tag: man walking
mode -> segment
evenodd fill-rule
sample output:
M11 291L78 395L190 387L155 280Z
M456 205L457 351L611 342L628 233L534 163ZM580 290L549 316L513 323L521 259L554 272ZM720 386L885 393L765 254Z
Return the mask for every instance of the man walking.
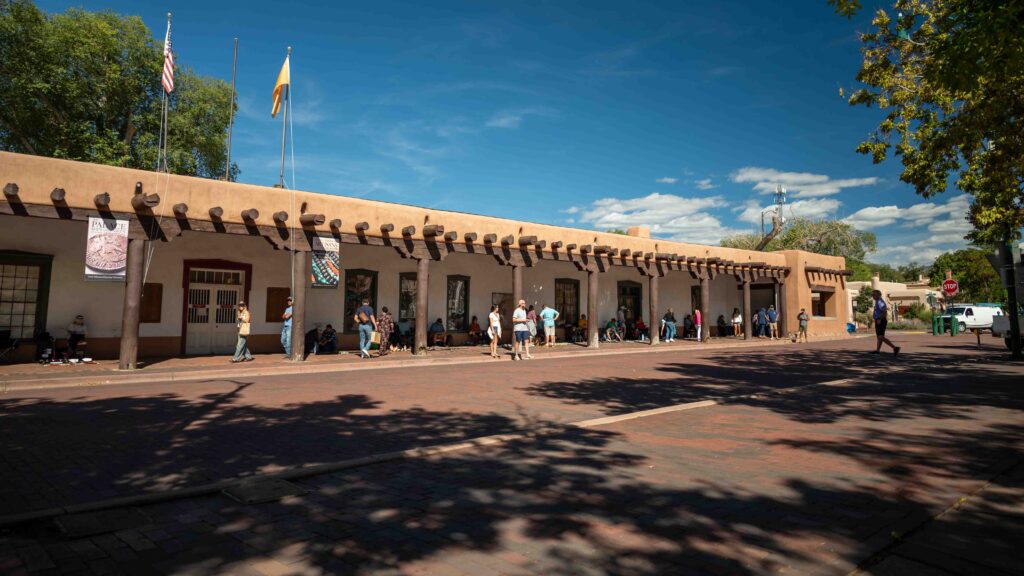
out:
M545 347L554 347L556 339L556 322L560 315L559 312L545 305L544 305L540 315L543 325L545 337Z
M898 356L900 351L900 347L894 345L885 335L888 319L888 313L887 306L879 290L872 291L872 297L875 301L873 312L873 317L877 341L876 350L871 353L879 354L883 343L889 345L893 350L894 356Z
M530 333L528 324L529 320L527 315L526 304L525 300L519 300L517 307L512 316L514 340L513 345L513 353L512 357L513 361L521 360L524 346L527 360L532 358L529 352L529 347Z
M693 320L695 325L696 333L696 338L698 342L702 342L702 315L700 309L694 309Z
M283 325L281 336L281 343L284 349L285 359L290 359L292 350L291 332L292 324L293 299L290 295L286 300L287 306L282 315Z
M361 358L370 358L369 350L372 339L372 334L377 328L377 321L373 309L369 304L369 299L363 299L360 306L355 313L354 320L358 324L360 355Z
M799 331L797 337L798 342L802 336L804 343L808 342L808 328L809 316L803 307L797 317L799 325Z

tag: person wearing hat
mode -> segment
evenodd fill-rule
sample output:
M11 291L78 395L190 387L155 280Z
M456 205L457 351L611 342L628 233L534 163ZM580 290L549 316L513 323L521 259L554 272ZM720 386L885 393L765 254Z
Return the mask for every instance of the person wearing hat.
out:
M80 343L85 341L87 329L84 323L84 316L80 314L74 318L72 323L68 325L67 330L68 336L67 340L68 344L69 355L73 356L77 354L77 349Z
M238 302L237 315L238 337L235 353L231 360L232 363L235 363L254 360L247 346L247 339L251 330L251 315L244 301Z
M292 348L291 335L293 303L293 299L290 295L286 300L287 306L282 315L283 325L281 336L281 342L284 349L286 359L291 358Z

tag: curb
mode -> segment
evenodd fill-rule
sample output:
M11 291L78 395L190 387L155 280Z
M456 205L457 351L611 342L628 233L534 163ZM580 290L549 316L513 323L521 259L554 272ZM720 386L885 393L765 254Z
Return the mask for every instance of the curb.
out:
M0 381L0 394L21 391L84 387L137 384L159 382L189 382L241 377L257 377L391 369L495 363L493 358L482 355L478 358L423 358L411 357L407 359L374 363L345 364L333 363L313 364L295 363L264 368L172 371L147 373L143 370L122 375L78 376L67 376L55 378L37 378L21 381ZM694 345L695 347L658 346L642 345L638 348L615 350L582 348L578 350L545 353L535 356L535 360L577 357L583 355L622 355L709 350L718 350L797 345L789 340L774 341L731 342L718 344ZM860 335L818 340L824 342L867 337Z
M747 394L713 398L653 409L550 426L528 432L484 436L456 442L383 453L308 466L297 467L270 473L258 473L195 486L114 498L84 503L0 516L0 529L36 521L47 520L60 516L134 506L150 505L187 498L212 495L244 481L259 479L297 480L350 469L407 459L420 458L556 434L572 428L589 428L651 416L727 404L738 400L755 399L818 387L838 386L856 382L860 376Z

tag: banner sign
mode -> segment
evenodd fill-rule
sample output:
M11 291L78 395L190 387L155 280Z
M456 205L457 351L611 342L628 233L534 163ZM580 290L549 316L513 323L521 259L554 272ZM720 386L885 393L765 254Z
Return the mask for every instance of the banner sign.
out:
M311 280L313 288L338 288L340 279L340 244L338 240L332 237L312 236Z
M85 261L85 280L90 281L102 281L125 282L128 241L129 220L97 217L89 217Z

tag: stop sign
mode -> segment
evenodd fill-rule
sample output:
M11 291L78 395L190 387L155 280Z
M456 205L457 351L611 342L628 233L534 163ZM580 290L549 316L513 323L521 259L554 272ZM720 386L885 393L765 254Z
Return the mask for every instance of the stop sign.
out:
M959 286L957 281L952 279L946 279L942 284L942 290L947 296L952 297L956 295L959 290Z

